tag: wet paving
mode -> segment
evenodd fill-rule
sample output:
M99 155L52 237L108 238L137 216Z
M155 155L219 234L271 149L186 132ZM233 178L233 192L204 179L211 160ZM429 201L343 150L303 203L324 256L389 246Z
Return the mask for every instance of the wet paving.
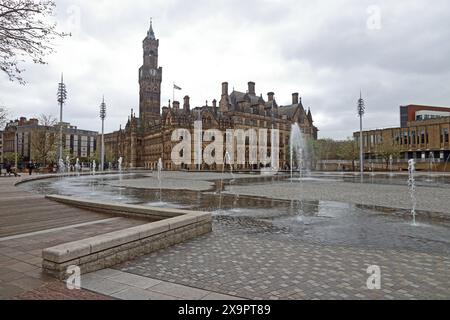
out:
M257 185L267 185L290 180L288 175L272 177L215 181L211 190L201 192L186 190L150 190L116 187L111 184L118 180L143 179L149 176L141 173L120 176L82 177L31 182L20 187L46 194L71 195L88 199L154 206L167 206L214 212L214 221L212 233L152 254L115 266L117 270L187 286L250 299L450 299L450 219L446 216L438 218L431 214L419 214L417 225L413 225L410 213L405 210L371 207L342 202L283 200L260 197L235 195L222 192L232 190L234 186ZM304 178L301 182L334 180L361 184L360 177L336 174L322 174ZM380 290L367 290L367 268L372 265L380 266L382 273L382 286ZM395 184L405 183L406 176L392 176L365 177L364 183ZM419 183L435 187L450 187L447 177L438 182L427 182L428 176L422 176Z
M300 242L333 246L347 246L364 248L383 249L410 250L420 252L434 252L444 254L450 254L450 219L437 218L429 215L418 215L417 225L412 225L412 218L409 211L367 207L348 203L325 201L314 201L282 200L259 197L234 195L222 192L225 187L229 190L238 185L264 185L287 180L291 177L285 175L270 177L215 180L213 189L207 191L173 190L147 190L113 186L109 183L119 180L136 179L145 179L149 175L141 174L77 177L39 181L25 184L23 188L45 194L56 194L74 196L93 200L110 201L132 204L172 207L213 212L217 224L232 220L235 227L250 233L258 233L265 237L296 239ZM313 180L342 179L354 184L359 177L326 174L305 178L303 183ZM405 176L393 177L380 175L377 182L391 184L404 180ZM450 181L443 179L440 182L445 184ZM422 183L427 183L424 175ZM261 224L266 227L261 229Z

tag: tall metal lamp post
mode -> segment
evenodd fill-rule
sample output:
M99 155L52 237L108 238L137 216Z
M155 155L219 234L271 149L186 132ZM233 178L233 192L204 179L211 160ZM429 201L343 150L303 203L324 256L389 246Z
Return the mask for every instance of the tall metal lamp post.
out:
M104 133L104 123L106 116L106 106L104 98L104 96L103 95L103 100L100 106L100 117L102 121L102 125L101 144L101 171L103 171L105 167L104 168L105 162L104 164L105 158L105 152Z
M18 170L18 128L19 130L18 125L15 129L14 143L14 147L15 163L15 167L16 173Z
M363 176L364 172L364 153L363 146L364 148L363 141L363 117L365 113L365 103L362 97L362 92L360 92L360 97L358 101L358 114L360 118L360 164L361 176Z
M60 161L63 157L63 106L65 102L67 99L67 94L66 85L64 84L63 73L61 76L61 81L58 86L57 99L58 102L60 106L60 120L59 127L60 125L59 140L59 159Z

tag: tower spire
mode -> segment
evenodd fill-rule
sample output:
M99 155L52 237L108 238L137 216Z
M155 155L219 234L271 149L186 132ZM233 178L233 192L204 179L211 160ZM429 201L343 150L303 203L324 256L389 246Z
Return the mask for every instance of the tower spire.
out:
M152 22L152 18L150 18L150 27L148 33L148 37L152 39L155 39L155 34L153 28Z

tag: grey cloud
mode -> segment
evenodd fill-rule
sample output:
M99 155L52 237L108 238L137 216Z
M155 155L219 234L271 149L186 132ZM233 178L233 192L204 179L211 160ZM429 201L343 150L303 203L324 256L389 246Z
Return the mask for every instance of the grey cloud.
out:
M359 128L356 114L356 101L362 88L367 104L366 126L372 128L398 125L398 105L413 103L437 105L449 105L450 65L447 60L450 55L450 2L443 0L427 1L423 0L377 1L340 0L336 1L252 0L183 1L179 0L137 0L126 2L115 0L101 1L57 0L59 25L62 29L67 28L71 19L69 8L76 5L80 10L80 32L70 39L58 43L56 54L49 58L49 66L26 65L29 84L24 88L0 76L0 104L8 105L14 115L36 116L42 113L59 114L54 92L61 72L65 71L69 93L69 102L65 111L66 119L84 129L99 130L98 107L102 94L106 95L108 107L107 131L116 130L120 124L125 124L131 108L138 109L137 71L142 61L141 44L149 25L149 18L153 15L155 30L160 40L160 63L164 69L162 104L172 97L171 82L178 82L192 98L193 105L201 105L207 100L220 98L220 83L226 80L237 89L245 90L247 80L257 81L257 91L264 93L274 90L279 104L289 103L291 91L300 91L305 105L311 108L322 137L346 138ZM367 30L366 23L368 16L367 7L378 4L382 11L382 30Z

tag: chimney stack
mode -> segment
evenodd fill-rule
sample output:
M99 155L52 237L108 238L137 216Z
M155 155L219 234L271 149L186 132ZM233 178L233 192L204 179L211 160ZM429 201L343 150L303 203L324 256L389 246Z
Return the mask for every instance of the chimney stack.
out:
M190 111L190 98L189 96L185 96L184 98L184 102L183 109L186 111Z
M276 95L272 92L269 92L268 95L268 101L273 101L274 99L274 95Z
M256 95L255 90L255 83L253 82L249 82L248 85L248 93L251 95Z
M292 104L299 104L299 93L293 93L292 96Z
M217 100L215 99L212 101L214 109L217 108Z
M174 101L173 104L173 108L178 110L180 107L180 102L178 101Z
M228 96L228 82L224 82L223 84L222 82L222 96Z

